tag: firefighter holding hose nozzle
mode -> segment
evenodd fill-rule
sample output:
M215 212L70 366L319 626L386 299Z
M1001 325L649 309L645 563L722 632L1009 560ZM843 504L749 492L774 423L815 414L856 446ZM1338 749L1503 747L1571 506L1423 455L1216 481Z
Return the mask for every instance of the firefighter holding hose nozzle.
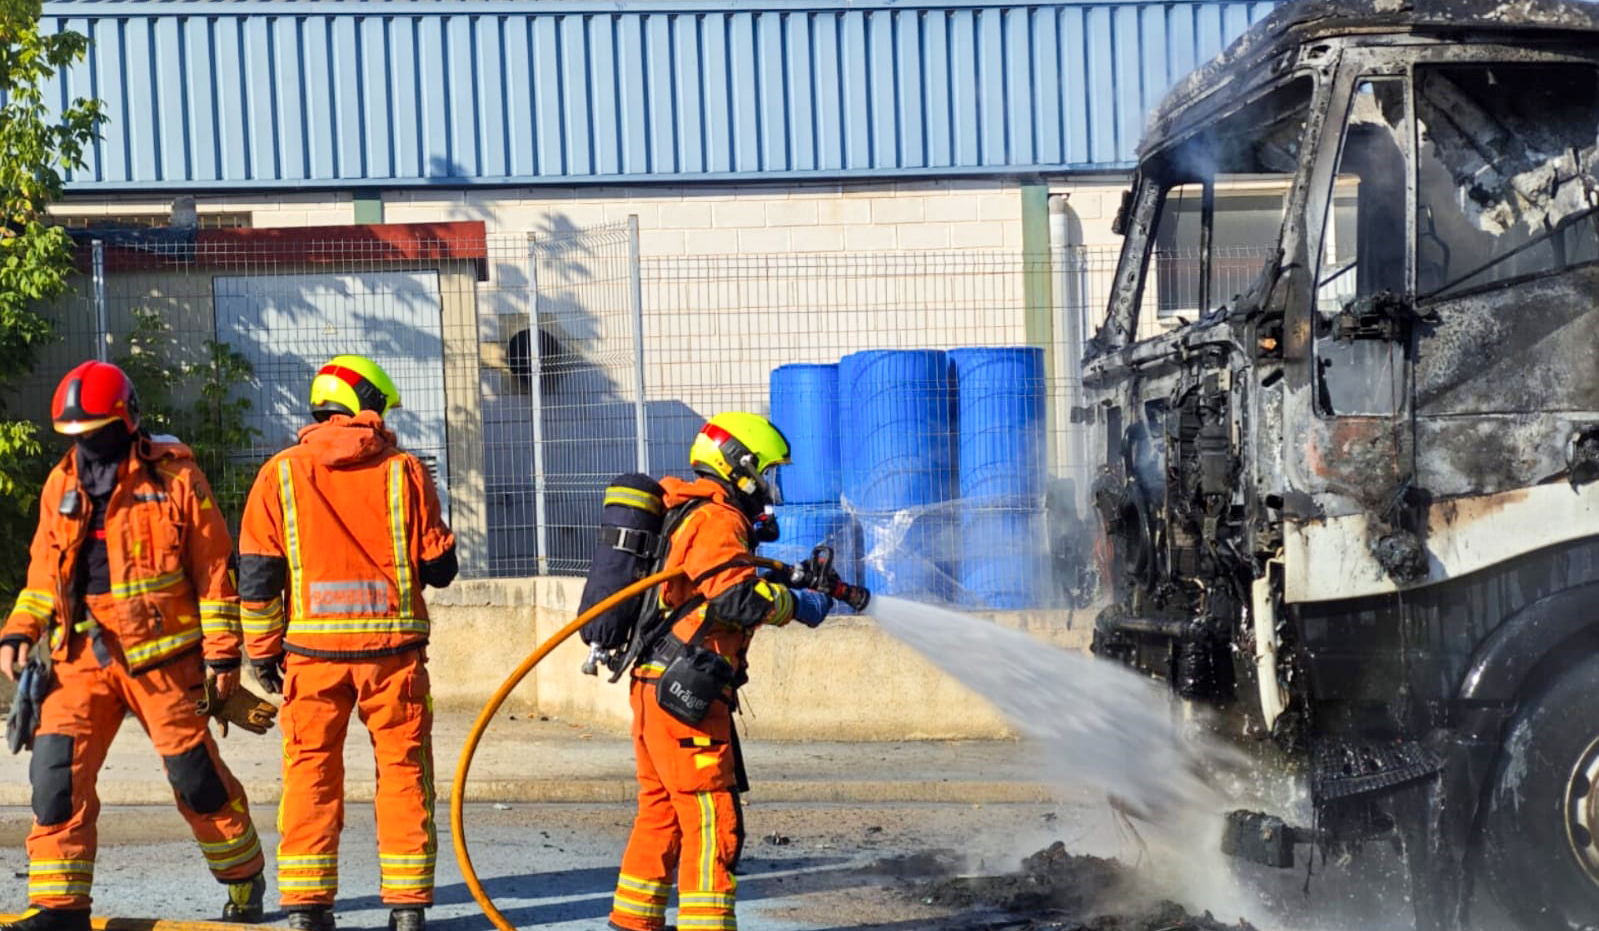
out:
M650 571L683 570L658 591L598 616L581 630L592 651L588 672L604 660L617 678L631 669L630 697L639 792L639 808L622 861L608 925L619 931L662 931L674 878L679 890L679 929L734 929L735 869L744 837L738 793L747 789L733 721L749 643L760 625L782 626L794 620L815 628L830 614L837 596L863 608L869 593L841 582L832 567L831 551L822 546L800 566L761 571L752 559L756 545L778 539L776 469L791 460L785 436L764 417L746 413L724 413L712 418L699 432L689 452L695 481L625 474L607 488L605 518L582 610Z

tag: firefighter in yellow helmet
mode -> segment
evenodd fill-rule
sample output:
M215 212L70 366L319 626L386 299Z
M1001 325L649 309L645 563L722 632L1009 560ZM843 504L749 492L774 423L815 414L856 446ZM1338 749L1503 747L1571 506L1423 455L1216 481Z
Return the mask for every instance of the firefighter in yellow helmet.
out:
M726 412L711 419L698 434L688 455L697 480L661 479L668 511L663 531L670 543L665 569L683 568L685 576L663 586L660 599L668 633L642 652L631 682L632 731L640 789L637 815L621 865L609 926L624 931L662 931L672 882L678 885L680 929L734 929L734 871L744 837L737 793L745 788L732 720L736 690L745 680L745 655L756 628L799 620L811 628L820 624L834 606L831 596L804 588L801 579L763 578L746 560L758 543L778 538L770 507L779 501L775 470L789 462L789 442L763 416Z
M382 901L391 906L390 931L423 931L423 908L432 902L436 853L429 683L424 652L430 629L421 589L449 585L457 571L453 534L443 521L434 483L421 461L398 448L382 417L401 402L393 382L380 366L362 356L345 355L329 360L312 381L310 400L316 423L301 429L298 443L265 463L250 493L241 527L239 581L246 650L263 686L284 696L280 722L286 734L277 872L281 899L293 930L332 931L343 808L343 743L351 712L357 711L371 734L377 765L376 807Z

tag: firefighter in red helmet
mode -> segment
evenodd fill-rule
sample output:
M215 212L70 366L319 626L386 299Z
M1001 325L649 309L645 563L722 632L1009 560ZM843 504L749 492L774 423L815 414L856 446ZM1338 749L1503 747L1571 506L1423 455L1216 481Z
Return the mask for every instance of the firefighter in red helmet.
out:
M26 583L0 633L0 673L15 681L24 663L43 694L30 744L34 823L27 838L29 910L3 931L88 931L96 852L97 774L126 713L136 716L160 754L180 812L186 818L215 878L227 888L223 920L258 923L262 917L263 857L243 788L223 763L205 717L195 711L208 679L223 699L238 686L242 639L227 527L190 449L170 437L153 437L141 429L133 384L118 366L90 360L69 371L57 389L52 404L53 427L76 441L45 481Z

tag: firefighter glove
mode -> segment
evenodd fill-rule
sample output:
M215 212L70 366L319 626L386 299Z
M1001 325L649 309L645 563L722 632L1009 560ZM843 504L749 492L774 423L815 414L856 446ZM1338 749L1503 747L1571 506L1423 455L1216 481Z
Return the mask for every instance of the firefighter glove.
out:
M274 725L277 710L273 704L241 686L233 689L226 699L219 697L216 678L207 678L204 688L204 694L196 706L196 713L215 717L219 722L223 736L227 736L229 724L235 724L255 734L263 734Z
M283 656L281 655L265 659L252 659L251 663L257 678L265 691L269 694L281 694L283 682L282 674L283 664Z
M791 589L794 600L794 618L809 627L815 628L820 625L834 607L834 600L830 595L809 589Z

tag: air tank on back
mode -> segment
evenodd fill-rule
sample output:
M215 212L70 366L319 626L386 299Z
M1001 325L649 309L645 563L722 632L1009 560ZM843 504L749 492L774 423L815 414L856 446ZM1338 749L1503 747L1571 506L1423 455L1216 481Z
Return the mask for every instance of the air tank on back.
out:
M952 401L948 355L940 350L870 350L845 356L840 362L839 383L842 494L846 506L860 522L863 535L864 584L876 593L932 600L949 598L952 539L947 501L953 495L952 442Z
M999 610L1027 609L1042 606L1050 589L1044 501L1045 461L1045 380L1042 350L1035 348L1004 347L959 349L948 352L957 396L957 433L958 487L960 500L957 571L958 600L969 606Z

